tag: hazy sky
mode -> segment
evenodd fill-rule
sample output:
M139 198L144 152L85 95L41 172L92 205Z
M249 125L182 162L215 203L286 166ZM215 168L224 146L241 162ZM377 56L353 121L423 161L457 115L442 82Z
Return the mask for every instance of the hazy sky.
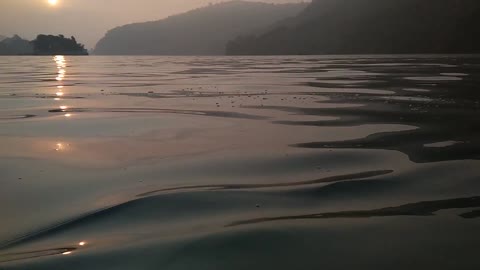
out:
M59 0L57 6L50 6L47 0L0 0L0 35L10 36L17 34L25 38L32 39L39 33L52 34L63 34L67 36L73 35L80 41L86 44L88 48L93 48L96 42L111 28L128 23L156 20L175 14L212 3L223 2L216 0L93 0ZM274 3L301 2L301 0L258 0L258 1Z

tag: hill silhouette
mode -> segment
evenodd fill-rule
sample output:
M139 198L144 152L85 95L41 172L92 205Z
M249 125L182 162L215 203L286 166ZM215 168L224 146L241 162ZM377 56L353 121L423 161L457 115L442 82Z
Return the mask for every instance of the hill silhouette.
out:
M227 46L227 54L236 55L249 54L365 54L426 53L480 53L480 1L476 0L360 0L315 0L300 14L291 20L287 20L260 34L243 35L229 42Z
M241 1L232 1L218 4L214 4L182 14L157 21L131 24L119 27L109 31L97 44L94 53L112 55L118 54L137 55L225 55L225 47L228 41L239 35L264 32L271 24L288 17L295 16L308 5L303 3L291 4L271 4Z
M12 36L14 37L8 38L4 38L4 39L0 41L0 55L29 55L33 54L33 46L30 41L23 39L20 36L16 35Z

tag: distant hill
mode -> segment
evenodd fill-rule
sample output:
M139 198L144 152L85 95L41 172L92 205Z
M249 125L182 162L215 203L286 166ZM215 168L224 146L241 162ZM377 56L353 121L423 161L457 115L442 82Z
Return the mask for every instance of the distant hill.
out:
M291 4L271 4L240 1L232 1L218 4L214 4L182 14L174 16L158 21L125 25L109 31L97 44L94 53L112 55L118 54L135 55L221 55L225 54L225 47L227 42L239 35L264 32L275 22L291 16L295 16L308 5L303 3Z
M0 35L0 41L2 41L7 38L8 37L6 37L2 35Z
M19 36L17 35L12 36L14 37L8 38L4 38L4 39L0 41L0 55L29 55L33 54L33 46L30 42L30 41L23 39Z
M314 0L306 9L295 18L282 22L264 33L240 36L228 43L226 53L231 55L252 54L369 54L412 53L480 53L480 1L476 0Z
M86 55L89 53L85 50L83 45L78 43L74 37L66 38L62 35L57 36L49 35L38 35L36 39L32 41L30 41L23 39L17 35L15 35L11 38L6 38L0 41L0 55Z

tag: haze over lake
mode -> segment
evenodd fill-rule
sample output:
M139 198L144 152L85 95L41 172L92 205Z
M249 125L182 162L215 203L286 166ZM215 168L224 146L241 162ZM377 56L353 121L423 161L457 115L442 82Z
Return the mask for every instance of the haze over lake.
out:
M413 265L415 269L475 269L480 266L476 257L479 235L479 102L480 59L474 56L404 56L169 57L143 56L87 57L70 56L0 57L0 170L1 192L0 269L268 269L406 269Z

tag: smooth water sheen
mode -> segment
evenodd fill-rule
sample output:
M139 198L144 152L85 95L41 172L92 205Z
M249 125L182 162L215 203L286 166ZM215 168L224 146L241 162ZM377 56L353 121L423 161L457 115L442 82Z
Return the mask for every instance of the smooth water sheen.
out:
M0 57L0 269L100 269L104 270L213 269L479 269L478 251L480 241L480 58L459 56L220 57Z

